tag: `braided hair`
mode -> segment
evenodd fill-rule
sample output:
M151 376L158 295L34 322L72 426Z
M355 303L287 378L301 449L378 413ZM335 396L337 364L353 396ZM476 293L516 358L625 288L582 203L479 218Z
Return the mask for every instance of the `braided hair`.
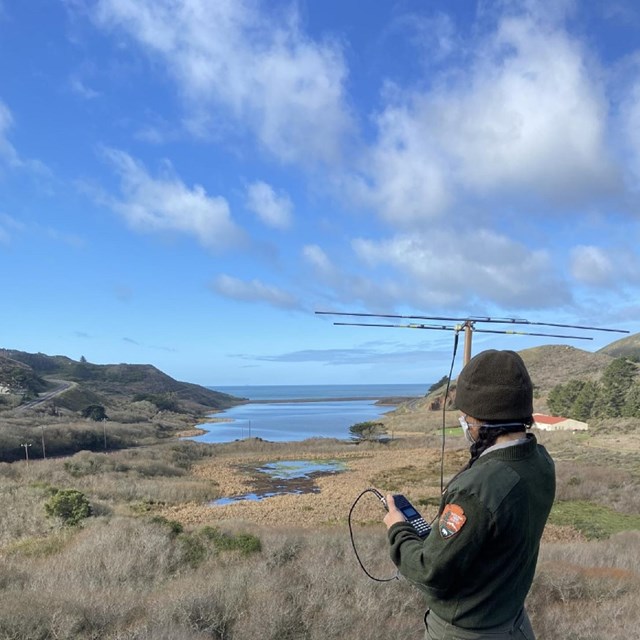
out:
M478 438L470 448L471 455L469 461L448 481L446 486L443 491L443 495L450 485L465 471L471 468L485 450L494 445L500 436L512 433L524 432L532 426L534 422L533 416L529 416L525 418L512 420L483 420L483 425L479 430ZM445 502L441 502L439 514L441 513Z
M477 440L470 446L471 457L461 472L470 468L477 460L485 450L494 445L500 436L512 433L523 432L532 426L534 417L530 416L526 418L515 420L484 420L483 424L480 428ZM521 423L515 425L514 422Z
M513 420L483 420L483 425L479 430L478 438L470 448L471 456L469 460L464 467L457 472L447 483L447 487L465 471L471 468L485 450L494 445L500 436L512 433L524 432L531 427L534 421L532 415L525 418Z

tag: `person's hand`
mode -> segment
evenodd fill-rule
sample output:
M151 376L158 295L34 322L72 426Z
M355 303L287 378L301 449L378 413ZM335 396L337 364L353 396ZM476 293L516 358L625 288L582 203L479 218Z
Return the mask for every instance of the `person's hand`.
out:
M402 513L395 505L393 495L388 494L385 499L387 503L388 511L383 520L388 529L394 524L400 522L405 522L406 519Z

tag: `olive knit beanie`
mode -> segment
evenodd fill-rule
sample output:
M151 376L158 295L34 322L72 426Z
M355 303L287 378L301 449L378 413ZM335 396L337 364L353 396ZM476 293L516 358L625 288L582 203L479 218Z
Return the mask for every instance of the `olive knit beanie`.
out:
M521 357L513 351L486 350L473 357L462 370L457 381L455 402L458 409L468 415L480 420L500 420L523 419L530 417L533 412L533 386L525 365Z

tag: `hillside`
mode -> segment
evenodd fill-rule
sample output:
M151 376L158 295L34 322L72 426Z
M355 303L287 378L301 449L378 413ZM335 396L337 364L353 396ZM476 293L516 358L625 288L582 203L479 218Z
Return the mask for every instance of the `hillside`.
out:
M524 360L533 382L535 390L534 399L534 410L539 411L547 411L546 398L550 390L559 384L565 383L571 379L579 379L596 381L601 377L603 372L614 357L601 351L595 353L586 351L567 345L549 345L526 349L518 352ZM424 398L413 400L400 406L393 414L397 418L415 411L437 411L441 409L445 386L443 385ZM451 385L449 396L450 403L455 397L455 379Z
M604 370L612 360L613 356L598 352L594 353L566 345L558 345L556 346L543 346L526 349L519 352L527 367L535 387L539 393L547 393L555 386L574 378L585 380L596 380L600 378Z
M0 355L0 387L4 393L20 392L29 396L35 395L46 390L47 386L46 381L29 366L19 361L4 355Z
M640 359L640 333L638 333L621 339L609 344L598 351L598 353L604 354L613 357L625 357L633 359Z
M64 382L73 383L68 391L56 396L55 404L78 412L89 404L101 403L107 407L127 401L146 400L187 411L223 410L239 403L241 399L194 384L177 381L151 365L116 364L100 365L74 360L65 356L50 356L40 353L35 354L0 348L0 384L12 393L31 397Z

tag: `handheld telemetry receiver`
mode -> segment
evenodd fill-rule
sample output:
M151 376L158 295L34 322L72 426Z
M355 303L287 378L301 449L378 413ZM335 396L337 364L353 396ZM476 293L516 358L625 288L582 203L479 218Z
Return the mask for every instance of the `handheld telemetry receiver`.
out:
M423 538L427 537L431 531L431 527L429 523L425 521L421 515L403 494L399 494L393 495L395 506L399 509L406 519L408 523L414 527L418 535ZM373 490L374 492L388 510L385 498L383 496L379 491Z
M426 522L419 512L413 506L404 495L399 494L393 496L395 505L402 513L410 524L413 526L420 537L424 538L428 536L431 530L430 524Z

